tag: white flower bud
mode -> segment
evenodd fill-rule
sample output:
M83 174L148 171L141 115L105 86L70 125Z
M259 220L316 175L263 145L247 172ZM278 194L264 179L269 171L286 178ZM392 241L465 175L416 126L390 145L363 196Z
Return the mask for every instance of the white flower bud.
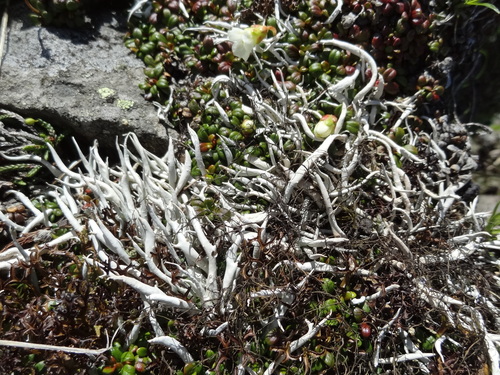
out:
M336 123L337 121L337 117L333 115L326 115L321 118L321 119L315 126L313 132L315 136L322 139L326 138L334 132Z

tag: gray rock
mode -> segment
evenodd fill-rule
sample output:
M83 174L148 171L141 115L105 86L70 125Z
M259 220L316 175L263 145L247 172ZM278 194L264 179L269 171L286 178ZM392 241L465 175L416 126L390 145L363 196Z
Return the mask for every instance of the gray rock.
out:
M89 141L98 138L100 145L107 147L115 144L116 136L129 132L135 132L146 147L155 152L165 151L168 137L168 130L158 119L155 107L144 100L137 85L144 80L143 65L123 44L123 38L126 31L126 15L107 10L93 17L90 27L75 30L39 27L34 26L28 17L29 11L23 2L17 1L9 7L9 26L0 78L0 109L6 109L25 116L42 118L60 130L64 129L79 139Z
M484 131L472 138L473 151L479 156L479 167L475 174L474 178L481 186L481 190L483 194L500 194L500 131L486 128L489 131Z
M500 195L480 195L479 198L478 204L476 208L476 212L491 212L495 207L498 202L500 202Z

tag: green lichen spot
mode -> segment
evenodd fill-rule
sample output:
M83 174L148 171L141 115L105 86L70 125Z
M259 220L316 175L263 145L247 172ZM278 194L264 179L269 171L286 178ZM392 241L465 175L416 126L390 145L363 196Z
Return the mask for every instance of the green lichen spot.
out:
M116 91L112 89L104 87L97 90L102 99L107 99L115 95L116 93Z
M117 106L122 109L125 110L127 110L133 107L134 103L133 101L129 100L118 99L117 102Z

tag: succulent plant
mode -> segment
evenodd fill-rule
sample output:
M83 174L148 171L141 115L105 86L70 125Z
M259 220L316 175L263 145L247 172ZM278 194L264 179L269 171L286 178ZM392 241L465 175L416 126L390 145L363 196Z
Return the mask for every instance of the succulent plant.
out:
M88 13L97 9L114 6L119 7L127 6L132 0L108 0L104 1L96 0L23 0L32 13L30 15L35 24L46 26L80 28L86 24Z
M384 92L378 96L391 98L403 94L417 95L421 103L429 103L436 107L442 106L443 86L426 69L429 52L438 53L434 33L436 15L417 1L388 1L381 3L370 1L355 1L344 4L340 14L335 3L312 0L288 7L290 19L277 33L278 22L269 8L265 23L247 28L234 26L239 17L245 17L254 5L229 1L197 1L187 2L151 1L152 10L141 19L133 19L124 43L145 62L146 81L138 87L144 90L146 99L158 102L168 110L166 121L180 130L190 127L201 136L198 150L192 150L194 174L199 175L205 170L218 184L225 179L224 174L214 177L229 161L249 166L249 155L256 156L263 162L269 162L269 151L263 147L266 136L276 138L250 110L242 115L229 106L215 107L213 102L221 99L227 103L240 103L242 109L250 107L240 99L218 89L215 98L213 90L222 84L221 76L236 76L258 88L280 87L291 96L297 96L297 84L308 103L307 113L301 111L301 101L289 106L287 116L302 115L311 131L323 116L338 116L341 109L339 98L329 92L325 95L325 87L346 84L351 88L345 100L352 100L360 89L363 80L378 74L383 80ZM369 66L358 76L359 57L350 51L330 45L328 40L345 40L356 44L373 55L378 65L377 71L372 72ZM349 106L342 130L358 132L360 124L353 116L353 108ZM285 140L288 148L297 150L314 146L310 141L296 142ZM253 30L261 30L258 39L248 44L243 54L237 40L249 41ZM268 47L262 51L258 45L265 37L269 37ZM253 124L251 132L240 127L249 121ZM258 50L260 62L251 57L252 49ZM198 151L202 154L195 158ZM265 68L260 61L265 61Z
M46 26L50 25L61 26L80 27L84 25L85 21L83 6L84 0L25 0L26 5L32 10L32 18L35 22Z
M47 162L50 158L50 152L47 146L49 143L52 147L56 147L64 138L64 134L57 134L55 130L51 124L41 119L23 118L24 124L35 129L32 133L37 135L29 137L32 144L26 144L9 151L9 155L3 154L3 160L15 162L9 164L0 165L0 174L18 175L12 179L16 183L20 185L25 185L27 180L32 179L43 167L35 162L43 160ZM36 163L16 162L16 154L27 154L32 155L32 160ZM14 118L11 114L7 114L0 117L0 121L10 119L19 121L19 118Z
M147 367L151 362L147 348L142 346L132 345L128 350L124 350L119 342L115 342L110 352L111 353L110 364L101 367L101 374L117 374L124 375L147 374Z

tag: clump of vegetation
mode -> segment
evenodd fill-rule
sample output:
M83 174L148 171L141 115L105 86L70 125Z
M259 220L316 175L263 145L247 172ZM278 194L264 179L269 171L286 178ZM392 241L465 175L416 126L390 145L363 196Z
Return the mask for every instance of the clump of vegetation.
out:
M85 21L85 13L82 4L83 0L25 0L26 5L32 10L32 18L36 24L61 26L80 27L84 25Z
M100 271L86 262L87 249L76 239L62 244L44 248L10 266L2 262L0 284L4 292L0 300L2 308L0 327L3 340L37 343L59 347L73 347L81 349L85 353L85 349L106 347L107 341L121 323L128 328L140 313L140 300L132 290L100 277ZM83 374L93 367L97 368L102 360L91 360L85 354L75 354L37 349L29 351L3 346L2 355L11 360L0 363L1 373L24 373L31 368L38 374ZM53 229L33 231L28 235L18 239L21 246L27 247L43 242L43 238L56 243L61 236L68 236L69 230L60 219ZM3 245L2 253L5 257L13 243Z
M2 121L16 124L19 128L19 133L14 133L7 136L9 137L26 139L25 143L19 146L11 148L2 154L2 162L0 165L0 174L3 176L10 176L11 182L21 186L26 186L28 182L33 181L35 176L39 173L43 166L50 167L50 153L48 145L56 149L64 138L64 134L58 134L52 125L42 119L25 118L9 112L0 115L0 124L3 125ZM18 162L19 155L29 155L29 159L22 162ZM29 132L22 132L21 128L25 128Z
M492 212L490 217L489 218L485 227L485 230L493 236L497 237L500 233L500 202L498 203L497 203Z
M152 360L149 356L148 349L143 346L132 345L127 350L123 350L121 343L115 342L110 352L112 354L108 365L102 366L101 371L102 374L109 374L132 375L145 373L146 374L148 373L146 369L148 364L150 364Z
M89 18L89 14L101 9L111 7L124 8L130 4L132 0L107 0L103 1L99 0L24 0L25 4L31 11L30 17L36 25L59 27L79 28L88 25Z
M0 264L12 279L21 265L30 276L54 252L77 262L77 286L86 281L84 292L95 296L94 304L116 294L116 300L94 317L107 320L106 327L121 327L118 339L128 351L115 345L104 360L86 364L107 373L243 374L308 373L462 373L497 370L500 305L496 274L498 244L485 229L488 215L476 212L470 173L475 167L465 127L445 114L444 72L432 68L433 61L451 52L439 33L448 29L444 3L422 4L418 1L380 2L364 1L244 2L200 1L140 1L133 11L143 14L132 22L124 43L145 62L144 96L155 103L163 120L181 134L170 141L167 153L161 157L144 150L136 135L129 134L118 148L118 165L109 165L94 146L86 156L75 142L81 168L76 170L61 160L51 144L46 144L55 162L47 167L60 180L44 193L63 215L47 220L47 210L18 192L15 197L26 205L26 223L4 222L13 242L5 247ZM87 336L95 339L85 347L106 347L92 322L77 314ZM53 223L64 230L55 237L24 242L36 230L54 234ZM69 328L59 339L80 338L73 343L54 343L81 347L83 338ZM35 342L41 338L22 329L13 340ZM141 332L151 332L146 342L137 343ZM22 308L13 291L6 293ZM28 362L40 368L38 356ZM61 319L72 318L69 309ZM68 275L67 269L53 270Z

